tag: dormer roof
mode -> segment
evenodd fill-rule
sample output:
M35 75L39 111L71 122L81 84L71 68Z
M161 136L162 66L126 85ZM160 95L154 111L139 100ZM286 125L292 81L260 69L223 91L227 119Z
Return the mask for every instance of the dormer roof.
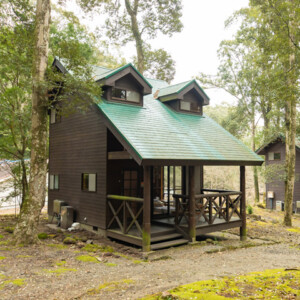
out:
M95 74L94 77L95 81L108 86L114 86L114 82L123 77L129 74L131 74L144 89L144 95L151 94L152 90L152 86L142 74L130 63L112 70L110 69L94 66L93 69Z
M193 80L191 80L180 83L162 88L159 91L157 97L160 101L164 102L173 100L178 99L182 99L184 94L185 94L190 90L194 88L203 99L203 105L208 105L210 100L206 93L204 91L200 86L194 78Z

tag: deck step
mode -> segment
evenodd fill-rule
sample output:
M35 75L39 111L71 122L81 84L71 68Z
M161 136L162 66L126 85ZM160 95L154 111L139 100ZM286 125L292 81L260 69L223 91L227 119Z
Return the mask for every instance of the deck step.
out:
M168 235L170 234L177 233L175 229L174 228L175 227L168 229L168 228L161 231L155 232L151 234L151 238L162 236Z
M151 246L151 250L156 250L170 247L175 246L184 245L182 244L187 244L189 241L186 239L175 239L177 240L172 240L160 243L152 244Z
M165 241L173 239L177 239L182 237L182 234L178 233L176 231L171 233L158 236L151 236L151 243L153 243L161 241Z

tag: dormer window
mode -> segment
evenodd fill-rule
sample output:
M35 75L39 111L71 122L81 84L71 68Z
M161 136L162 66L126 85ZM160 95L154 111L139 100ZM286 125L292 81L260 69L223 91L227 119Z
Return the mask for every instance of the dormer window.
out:
M126 90L125 89L113 88L112 89L112 99L115 100L123 101L127 101L135 103L139 103L141 98L141 96L138 92Z
M180 101L180 110L194 112L198 113L201 112L201 107L199 103L184 101Z

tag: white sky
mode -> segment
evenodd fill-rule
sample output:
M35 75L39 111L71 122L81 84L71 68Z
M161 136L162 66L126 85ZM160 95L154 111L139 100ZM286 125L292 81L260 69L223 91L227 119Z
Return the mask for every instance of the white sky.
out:
M159 36L154 40L151 41L152 48L163 48L172 55L172 57L176 62L176 76L172 83L176 83L188 80L202 72L208 74L216 74L218 65L217 51L220 43L222 40L231 38L236 29L233 25L230 29L224 29L224 21L236 11L248 5L248 0L182 0L183 6L183 16L182 20L184 27L183 31L174 35L170 38L165 36ZM210 90L205 90L211 99L211 106L224 101L233 102L233 98L229 95L222 91ZM135 53L134 45L128 45L121 50L128 62ZM100 18L96 17L93 21L86 19L82 21L90 27L94 27ZM66 8L71 10L73 1L70 1Z

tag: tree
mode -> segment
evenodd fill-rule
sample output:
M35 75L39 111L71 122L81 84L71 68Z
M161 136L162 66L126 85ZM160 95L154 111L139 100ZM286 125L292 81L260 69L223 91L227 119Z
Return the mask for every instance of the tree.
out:
M142 73L154 63L153 58L158 59L162 54L166 56L161 49L151 52L152 51L146 41L155 38L160 33L171 36L173 34L182 30L183 26L180 20L182 13L182 9L181 0L123 0L97 0L93 1L83 0L77 0L85 11L94 11L95 8L103 8L103 12L109 16L106 20L106 34L110 41L121 45L125 45L129 42L135 42L137 58L137 69ZM162 77L157 79L171 78L165 74L162 68L156 75ZM174 70L173 65L170 70ZM168 63L165 67L169 67ZM172 63L170 59L167 60ZM165 70L170 73L168 69Z
M14 233L15 239L17 243L32 243L36 241L36 230L39 220L41 210L44 204L46 185L47 163L47 122L48 118L47 111L47 95L46 91L43 87L47 65L49 40L50 18L51 9L50 0L37 0L34 39L34 50L33 59L32 78L33 82L32 87L32 104L31 127L31 164L30 171L29 194L25 199L20 214Z
M300 5L299 1L291 0L279 0L275 1L271 0L264 1L260 0L251 0L249 3L260 11L260 24L267 25L270 29L272 36L266 46L272 54L272 58L276 63L282 67L282 72L278 75L284 78L285 86L281 86L281 98L284 102L285 112L285 129L286 151L286 159L285 170L286 174L285 187L285 211L284 224L288 226L292 226L292 206L294 189L295 175L295 161L296 157L295 148L297 113L297 103L299 103L299 66L298 64L300 56L299 40L300 36L299 28L300 22Z

